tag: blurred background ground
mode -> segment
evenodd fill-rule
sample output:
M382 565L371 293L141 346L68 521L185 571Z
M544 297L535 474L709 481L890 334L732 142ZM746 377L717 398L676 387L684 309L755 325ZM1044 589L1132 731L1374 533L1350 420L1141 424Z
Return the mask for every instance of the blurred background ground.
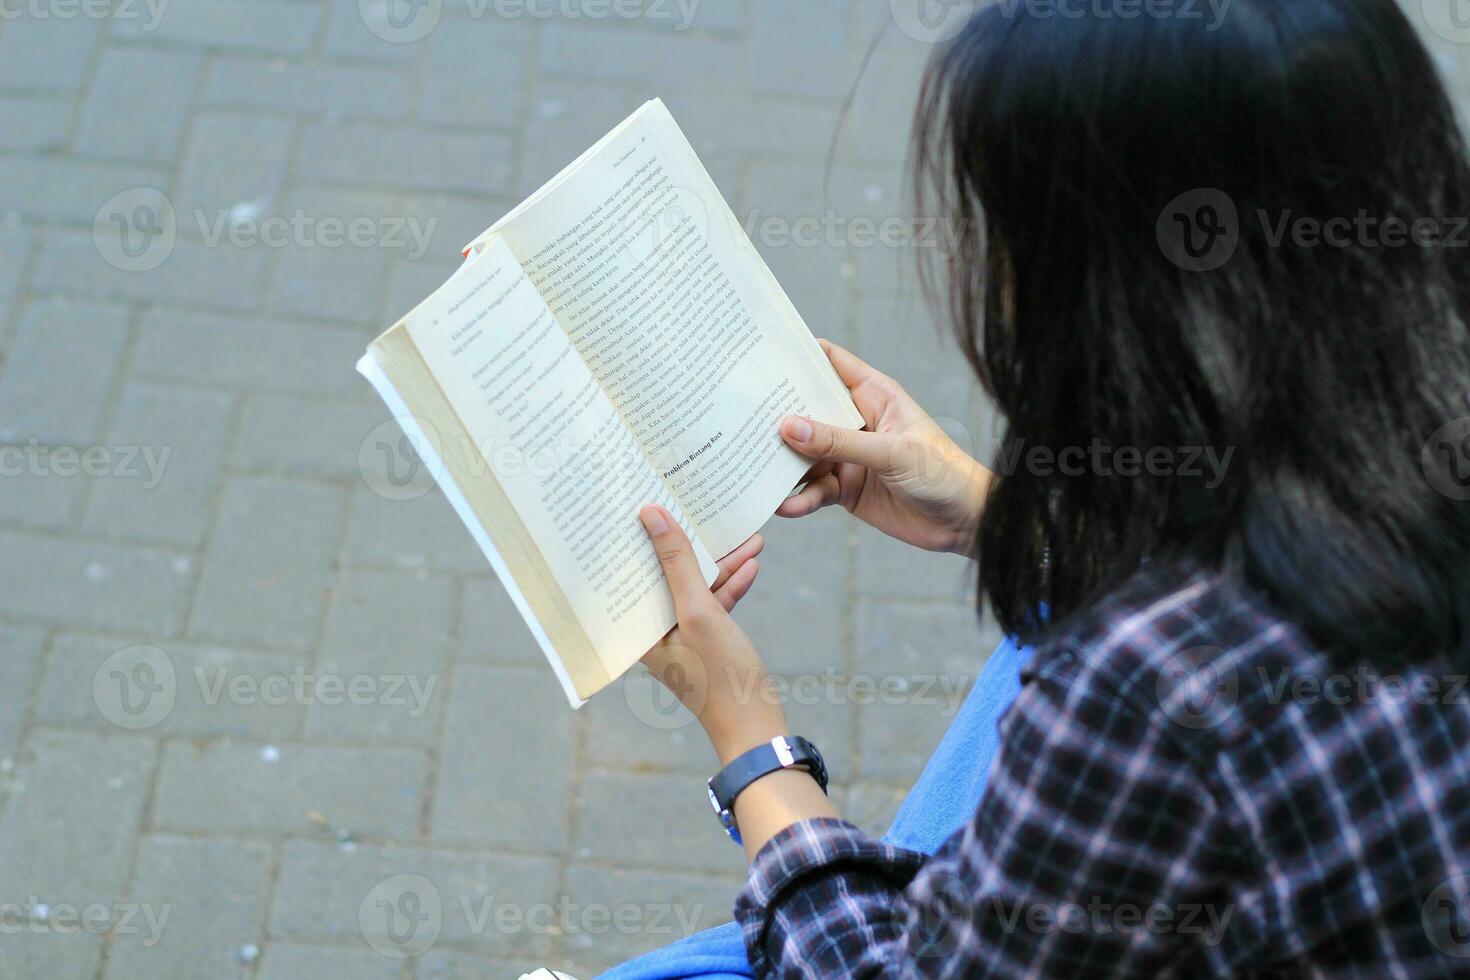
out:
M907 212L901 173L917 79L948 8L917 20L900 0L428 0L135 0L24 0L0 19L0 335L0 643L0 913L0 976L87 980L505 977L547 962L585 978L619 959L728 918L744 864L710 817L701 784L715 762L701 736L635 676L574 715L486 565L437 491L417 494L386 411L351 369L364 344L454 270L459 247L647 98L663 97L809 324L894 375L978 452L988 451L990 417L917 298L914 252L938 244L923 224L884 225ZM904 549L829 515L772 525L761 580L737 617L792 689L792 723L826 751L845 812L881 831L996 637L974 619L963 565ZM1470 38L1448 0L1412 4L1461 94Z

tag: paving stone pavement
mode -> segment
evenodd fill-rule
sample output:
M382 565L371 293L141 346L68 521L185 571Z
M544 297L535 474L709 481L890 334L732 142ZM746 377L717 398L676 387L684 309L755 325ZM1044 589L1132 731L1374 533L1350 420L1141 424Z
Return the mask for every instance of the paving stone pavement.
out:
M120 0L24 0L0 18L0 681L0 979L94 980L504 977L546 963L586 978L620 959L728 918L744 862L713 825L701 789L714 757L687 717L654 711L650 682L639 674L571 713L528 634L442 496L388 478L398 443L386 411L351 369L365 343L453 271L459 247L646 98L664 98L808 322L896 376L980 454L990 451L990 416L917 298L912 258L931 241L874 234L905 213L901 166L919 71L943 22L916 20L897 0ZM996 636L972 616L964 565L911 551L826 514L772 527L762 579L738 612L778 675L792 679L792 722L826 749L846 812L880 830L945 726L954 698L912 694L933 674L962 689ZM1435 50L1463 93L1470 39L1440 17Z

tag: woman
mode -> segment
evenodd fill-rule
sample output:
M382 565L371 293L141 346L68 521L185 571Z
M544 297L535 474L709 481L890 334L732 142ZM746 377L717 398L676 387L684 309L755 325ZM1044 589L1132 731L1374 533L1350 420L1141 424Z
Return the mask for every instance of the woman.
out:
M1449 975L1470 964L1470 712L1463 687L1470 619L1470 265L1450 236L1470 207L1466 148L1428 56L1391 0L1236 0L1216 27L1144 5L1067 17L1036 4L992 4L936 56L917 114L921 194L962 236L949 276L950 311L964 352L1003 417L1011 468L999 476L963 456L892 381L833 344L825 348L868 423L860 433L789 417L781 435L814 463L809 482L779 513L796 519L833 503L908 544L976 556L982 595L1002 624L1037 644L974 817L930 858L875 841L841 819L819 785L816 757L761 762L790 733L778 703L746 694L763 661L727 612L753 583L755 543L728 557L714 593L706 589L680 528L654 506L641 513L668 575L681 625L644 660L662 678L705 676L688 702L728 768L717 782L753 867L735 910L757 976ZM1211 451L1222 468L1185 465Z

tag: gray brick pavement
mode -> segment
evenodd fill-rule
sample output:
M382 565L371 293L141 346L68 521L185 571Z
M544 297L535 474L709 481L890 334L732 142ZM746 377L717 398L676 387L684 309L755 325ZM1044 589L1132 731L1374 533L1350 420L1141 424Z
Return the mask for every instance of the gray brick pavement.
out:
M153 980L162 976L234 978L249 977L265 915L264 896L271 868L272 850L260 843L222 839L199 839L150 832L141 841L125 905L131 917L118 916L107 951L104 980Z
M43 16L75 5L38 0L0 28L0 451L28 450L25 467L0 479L0 904L21 908L33 928L0 937L0 977L442 980L506 976L546 962L582 975L727 916L743 864L709 820L699 782L714 758L695 728L638 676L570 714L528 634L439 494L380 496L391 460L364 441L387 414L350 369L365 342L453 271L458 247L647 97L664 97L742 219L828 220L838 237L802 246L757 234L763 252L817 333L843 340L897 377L981 452L992 439L982 406L915 296L911 249L863 245L842 229L901 215L908 114L927 45L894 29L888 0L647 0L633 21L527 11L610 9L578 0L560 6L447 0L433 29L408 42L398 0L196 0L104 6L106 18ZM917 554L829 515L772 528L762 579L739 616L793 692L792 718L827 749L842 805L865 826L883 827L946 722L946 713L994 636L974 623L964 563ZM328 246L321 222L367 220L373 245ZM273 242L251 233L268 217L299 218L314 230ZM1470 45L1436 44L1462 95L1470 74ZM420 221L423 250L386 241L395 218ZM886 25L840 130L835 125L875 31ZM131 450L169 451L157 474L122 459ZM71 914L100 916L105 928L63 930ZM863 698L873 681L896 684L899 697ZM172 217L175 238L138 237ZM933 673L939 688L905 698ZM155 938L146 923L168 909Z

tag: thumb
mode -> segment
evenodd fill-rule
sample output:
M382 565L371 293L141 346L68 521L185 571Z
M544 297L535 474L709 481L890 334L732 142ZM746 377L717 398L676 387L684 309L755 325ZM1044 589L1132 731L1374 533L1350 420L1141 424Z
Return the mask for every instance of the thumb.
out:
M665 508L650 504L640 510L639 517L653 544L654 549L669 583L678 616L682 620L686 613L695 609L698 603L711 600L712 596L690 541L678 523Z
M871 432L841 428L800 416L788 416L781 424L781 434L786 443L801 454L815 460L853 463L886 475L893 467L893 448L889 436Z

